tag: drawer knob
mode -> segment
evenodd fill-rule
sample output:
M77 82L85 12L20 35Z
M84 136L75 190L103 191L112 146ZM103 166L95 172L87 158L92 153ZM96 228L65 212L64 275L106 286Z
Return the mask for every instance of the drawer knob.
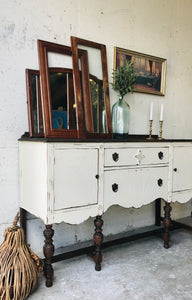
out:
M112 157L115 162L117 162L119 159L119 154L115 152L115 153L112 154Z
M99 179L99 175L98 174L94 176L96 177L94 178Z
M161 178L157 180L158 186L160 186L160 188L163 184L163 180Z
M114 183L112 186L112 188L113 192L117 192L118 190L118 184Z
M177 168L174 168L173 171L176 172L177 172Z
M161 150L158 154L159 159L162 160L164 156L163 152Z

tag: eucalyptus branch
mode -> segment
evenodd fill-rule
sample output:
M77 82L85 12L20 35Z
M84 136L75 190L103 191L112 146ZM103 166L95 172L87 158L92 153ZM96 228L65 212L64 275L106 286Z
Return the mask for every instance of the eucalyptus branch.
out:
M124 66L118 66L116 70L113 70L112 76L113 80L113 83L111 83L112 87L116 92L117 90L122 98L128 93L134 91L133 83L134 85L136 78L137 77L132 65L133 65L133 62L128 62L126 59Z

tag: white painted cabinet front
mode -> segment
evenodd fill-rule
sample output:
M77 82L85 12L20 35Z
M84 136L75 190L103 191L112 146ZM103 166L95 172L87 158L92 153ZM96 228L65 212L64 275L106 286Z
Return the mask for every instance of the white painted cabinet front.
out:
M172 158L172 198L171 196L172 201L177 201L181 203L183 203L191 199L192 197L192 144L190 143L183 144L185 143L181 144L175 144L172 149L173 149Z
M98 161L99 153L98 149L93 148L89 149L85 148L80 149L80 148L73 149L69 148L55 148L54 153L53 185L54 191L53 190L54 198L54 210L68 209L80 207L84 206L95 205L98 203L98 182L97 178L98 172Z
M111 205L118 204L124 207L133 207L137 208L142 206L148 204L158 198L163 198L167 200L168 194L168 175L169 171L168 167L169 157L169 147L165 143L164 147L154 146L154 144L141 144L133 144L128 147L124 145L114 148L112 144L110 148L105 148L104 175L104 211L106 211Z
M144 168L125 168L118 170L106 170L104 177L104 210L107 210L111 205L118 204L124 207L133 207L137 208L142 206L148 204L158 198L163 198L167 200L168 190L168 167L146 167Z
M99 149L98 145L82 145L62 143L20 142L20 206L35 215L41 218L46 224L59 223L63 221L67 223L76 224L80 223L90 216L96 216L102 209L100 202L103 200L99 196L99 172L100 167L99 162ZM42 173L42 177L38 175Z
M192 195L192 144L188 142L179 144L167 142L155 143L124 143L120 142L116 143L82 143L78 142L70 143L58 142L60 143L46 142L19 141L20 155L20 206L43 220L45 224L64 222L74 224L79 224L91 216L101 215L111 206L116 204L126 207L140 207L153 201L158 198L162 198L167 201L174 201L185 202L189 200Z
M181 191L186 190L192 189L192 146L174 146L173 151L173 192Z

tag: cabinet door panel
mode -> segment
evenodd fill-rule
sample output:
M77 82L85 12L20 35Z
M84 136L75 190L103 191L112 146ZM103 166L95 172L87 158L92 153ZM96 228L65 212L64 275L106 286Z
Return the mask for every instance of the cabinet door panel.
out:
M118 204L124 207L139 207L143 205L148 204L158 198L162 198L167 200L168 186L168 167L140 168L105 171L104 178L104 190L105 206L105 210L112 205Z
M173 192L185 190L192 189L192 146L187 146L181 147L183 146L179 147L174 147L173 152Z
M98 172L98 149L56 149L54 155L54 181L54 210L58 210L77 207L90 205L97 204L97 199L98 181L95 176Z

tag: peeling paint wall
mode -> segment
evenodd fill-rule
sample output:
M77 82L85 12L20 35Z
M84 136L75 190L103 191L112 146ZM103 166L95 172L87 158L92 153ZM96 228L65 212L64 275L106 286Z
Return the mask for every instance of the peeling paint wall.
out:
M150 102L154 102L154 122L153 133L158 135L158 123L161 103L164 103L164 120L163 135L167 138L192 138L192 90L191 86L192 70L192 21L191 16L192 0L108 0L104 1L98 0L32 0L7 0L0 2L0 84L1 88L0 123L0 199L1 203L0 218L0 240L2 241L4 229L11 223L18 209L19 191L18 164L18 139L28 128L25 79L25 68L38 69L37 38L70 46L70 36L73 35L105 44L107 49L109 80L110 82L113 65L114 46L162 57L167 59L166 93L164 97L135 93L127 97L131 110L131 124L130 133L139 134L148 134L148 123ZM153 204L138 210L126 210L119 207L111 207L104 217L105 222L104 233L108 234L115 233L136 227L154 223L154 206ZM70 226L66 224L56 225L55 241L56 247L91 238L93 233L92 218L79 226ZM42 222L30 217L29 223L29 240L35 251L40 252L43 241L42 230L43 226ZM183 216L190 213L190 203L183 205L174 205L174 215ZM110 90L111 105L116 101L117 95L114 91Z

